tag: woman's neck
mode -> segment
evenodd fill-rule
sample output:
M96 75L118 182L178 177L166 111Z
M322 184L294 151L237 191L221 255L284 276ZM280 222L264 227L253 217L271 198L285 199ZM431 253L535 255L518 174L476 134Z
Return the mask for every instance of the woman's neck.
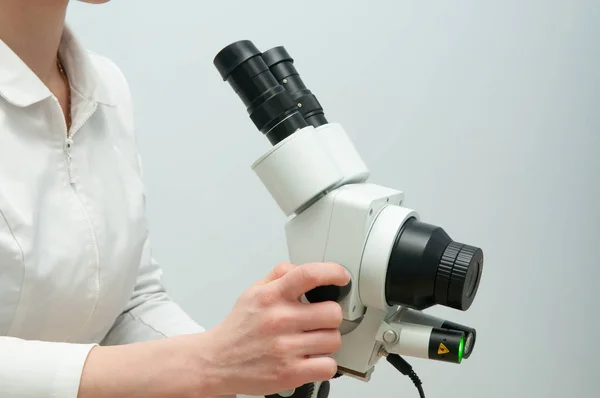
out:
M53 79L56 73L56 58L63 30L67 7L69 0L1 0L0 7L0 39L17 54L32 71L46 84Z

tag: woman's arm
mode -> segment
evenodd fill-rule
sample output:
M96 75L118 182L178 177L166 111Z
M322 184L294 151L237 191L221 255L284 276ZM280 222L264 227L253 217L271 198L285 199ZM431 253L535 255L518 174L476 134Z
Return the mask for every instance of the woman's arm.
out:
M223 389L216 375L223 373L214 371L216 362L211 360L214 355L211 350L211 338L209 334L202 333L179 339L175 338L111 347L102 347L91 344L76 344L52 342L30 341L8 337L0 337L0 398L131 398L135 397L152 398L205 398L217 396Z
M128 303L101 344L102 345L119 345L153 340L187 334L203 332L205 330L187 315L180 306L173 302L167 294L161 281L162 269L152 256L150 241L147 239L143 252L136 285Z
M74 344L24 340L16 338L2 336L0 340L0 397L7 398L29 398L33 397L44 398L63 397L76 398L82 371L86 359L90 351L95 347L91 344Z
M81 387L78 398L117 398L124 397L163 398L178 397L209 398L220 389L218 380L211 376L211 353L207 341L211 337L175 303L168 296L161 282L162 270L151 254L149 239L145 248L136 286L128 304L100 345L92 349L88 359L82 376ZM187 356L191 352L197 352L195 361L191 361Z
M203 398L216 397L223 389L222 382L217 376L223 372L217 372L210 347L211 341L210 334L203 333L179 338L173 338L116 346L100 346L92 349L83 370L79 392L76 398L130 398L134 397L147 398Z
M337 373L337 363L328 354L336 352L342 343L339 328L342 321L342 311L338 304L331 302L304 304L299 299L304 293L318 286L332 285L343 286L349 282L349 276L343 268L334 264L309 264L299 267L283 263L267 276L244 292L229 315L217 327L205 332L123 345L107 346L32 341L0 336L0 397L5 398L208 398L239 394L258 396L267 395L291 389L309 382L328 380Z

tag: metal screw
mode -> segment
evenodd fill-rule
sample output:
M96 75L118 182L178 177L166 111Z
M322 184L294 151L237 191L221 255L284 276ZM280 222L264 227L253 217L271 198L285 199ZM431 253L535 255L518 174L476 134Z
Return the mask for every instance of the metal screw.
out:
M387 352L383 346L381 346L378 352L378 356L381 357L387 357L388 353Z
M285 78L283 81L284 84L287 84L288 82L287 78L286 80Z
M397 341L398 337L397 333L393 330L388 330L384 332L383 337L384 341L387 343L393 344L394 343Z

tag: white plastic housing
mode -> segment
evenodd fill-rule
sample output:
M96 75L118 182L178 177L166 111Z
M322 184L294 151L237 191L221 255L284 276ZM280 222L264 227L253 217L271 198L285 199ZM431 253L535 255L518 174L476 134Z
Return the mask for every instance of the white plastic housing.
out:
M350 183L358 183L367 181L370 174L368 169L343 127L337 123L331 123L320 126L316 130L317 138L322 142L325 149L333 161L338 167L344 179L337 184L342 185Z
M340 182L344 178L337 165L330 157L320 140L316 138L316 130L310 126L298 131L273 147L253 164L252 168L285 215L289 216L305 206L322 193Z
M278 205L286 216L301 212L323 193L346 184L366 182L369 176L369 172L354 145L341 125L333 123L321 126L316 129L310 126L296 132L270 149L253 164L252 168Z
M286 236L290 261L296 265L311 262L333 262L341 264L351 272L353 282L350 293L340 302L345 320L342 326L342 347L334 356L342 372L364 380L369 378L374 366L380 358L379 351L383 346L381 335L387 326L386 321L400 308L388 306L385 299L385 281L389 260L398 232L410 217L420 218L414 210L401 207L405 195L400 191L369 183L345 185L331 191L286 223ZM394 348L403 352L417 353L422 351L421 336L417 345L409 329ZM400 334L397 324L394 329Z
M363 304L367 307L387 311L391 308L388 304L385 296L386 290L386 280L388 264L398 232L404 223L410 218L420 219L418 215L414 210L398 206L386 206L379 212L367 237L362 259L359 286L360 297Z
M429 358L429 344L431 336L434 327L407 323L402 322L398 323L387 323L383 322L378 334L377 340L381 342L386 352L403 356L427 359ZM388 330L393 330L398 336L397 340L391 343L383 342L383 334Z
M311 262L334 262L342 265L351 273L353 282L350 294L340 302L346 320L353 321L363 316L364 306L360 299L359 290L362 258L368 234L380 209L390 204L399 205L403 199L403 192L372 184L364 183L343 186L330 192L292 219L286 225L286 234L289 258L293 264L303 264ZM386 266L388 258L382 259Z

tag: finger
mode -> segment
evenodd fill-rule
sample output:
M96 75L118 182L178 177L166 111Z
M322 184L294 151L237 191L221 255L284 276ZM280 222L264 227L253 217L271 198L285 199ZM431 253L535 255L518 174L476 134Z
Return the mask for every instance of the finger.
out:
M343 321L343 312L340 305L338 303L329 301L311 304L301 304L297 314L298 324L303 331L312 331L326 329L338 329Z
M319 286L335 285L338 286L346 286L350 280L350 274L340 265L332 263L311 263L305 265L296 267L278 280L282 295L291 299L296 300L300 298L303 294Z
M264 285L272 282L279 279L295 268L297 267L293 264L287 263L281 263L276 266L263 278L256 283L256 285Z
M302 361L297 367L297 375L302 384L313 382L321 382L333 379L337 372L338 368L335 359L328 357L317 357L315 358L308 358Z
M341 347L342 343L341 334L336 328L335 330L321 330L303 333L301 336L302 346L300 350L301 355L308 356L323 356L335 354Z

